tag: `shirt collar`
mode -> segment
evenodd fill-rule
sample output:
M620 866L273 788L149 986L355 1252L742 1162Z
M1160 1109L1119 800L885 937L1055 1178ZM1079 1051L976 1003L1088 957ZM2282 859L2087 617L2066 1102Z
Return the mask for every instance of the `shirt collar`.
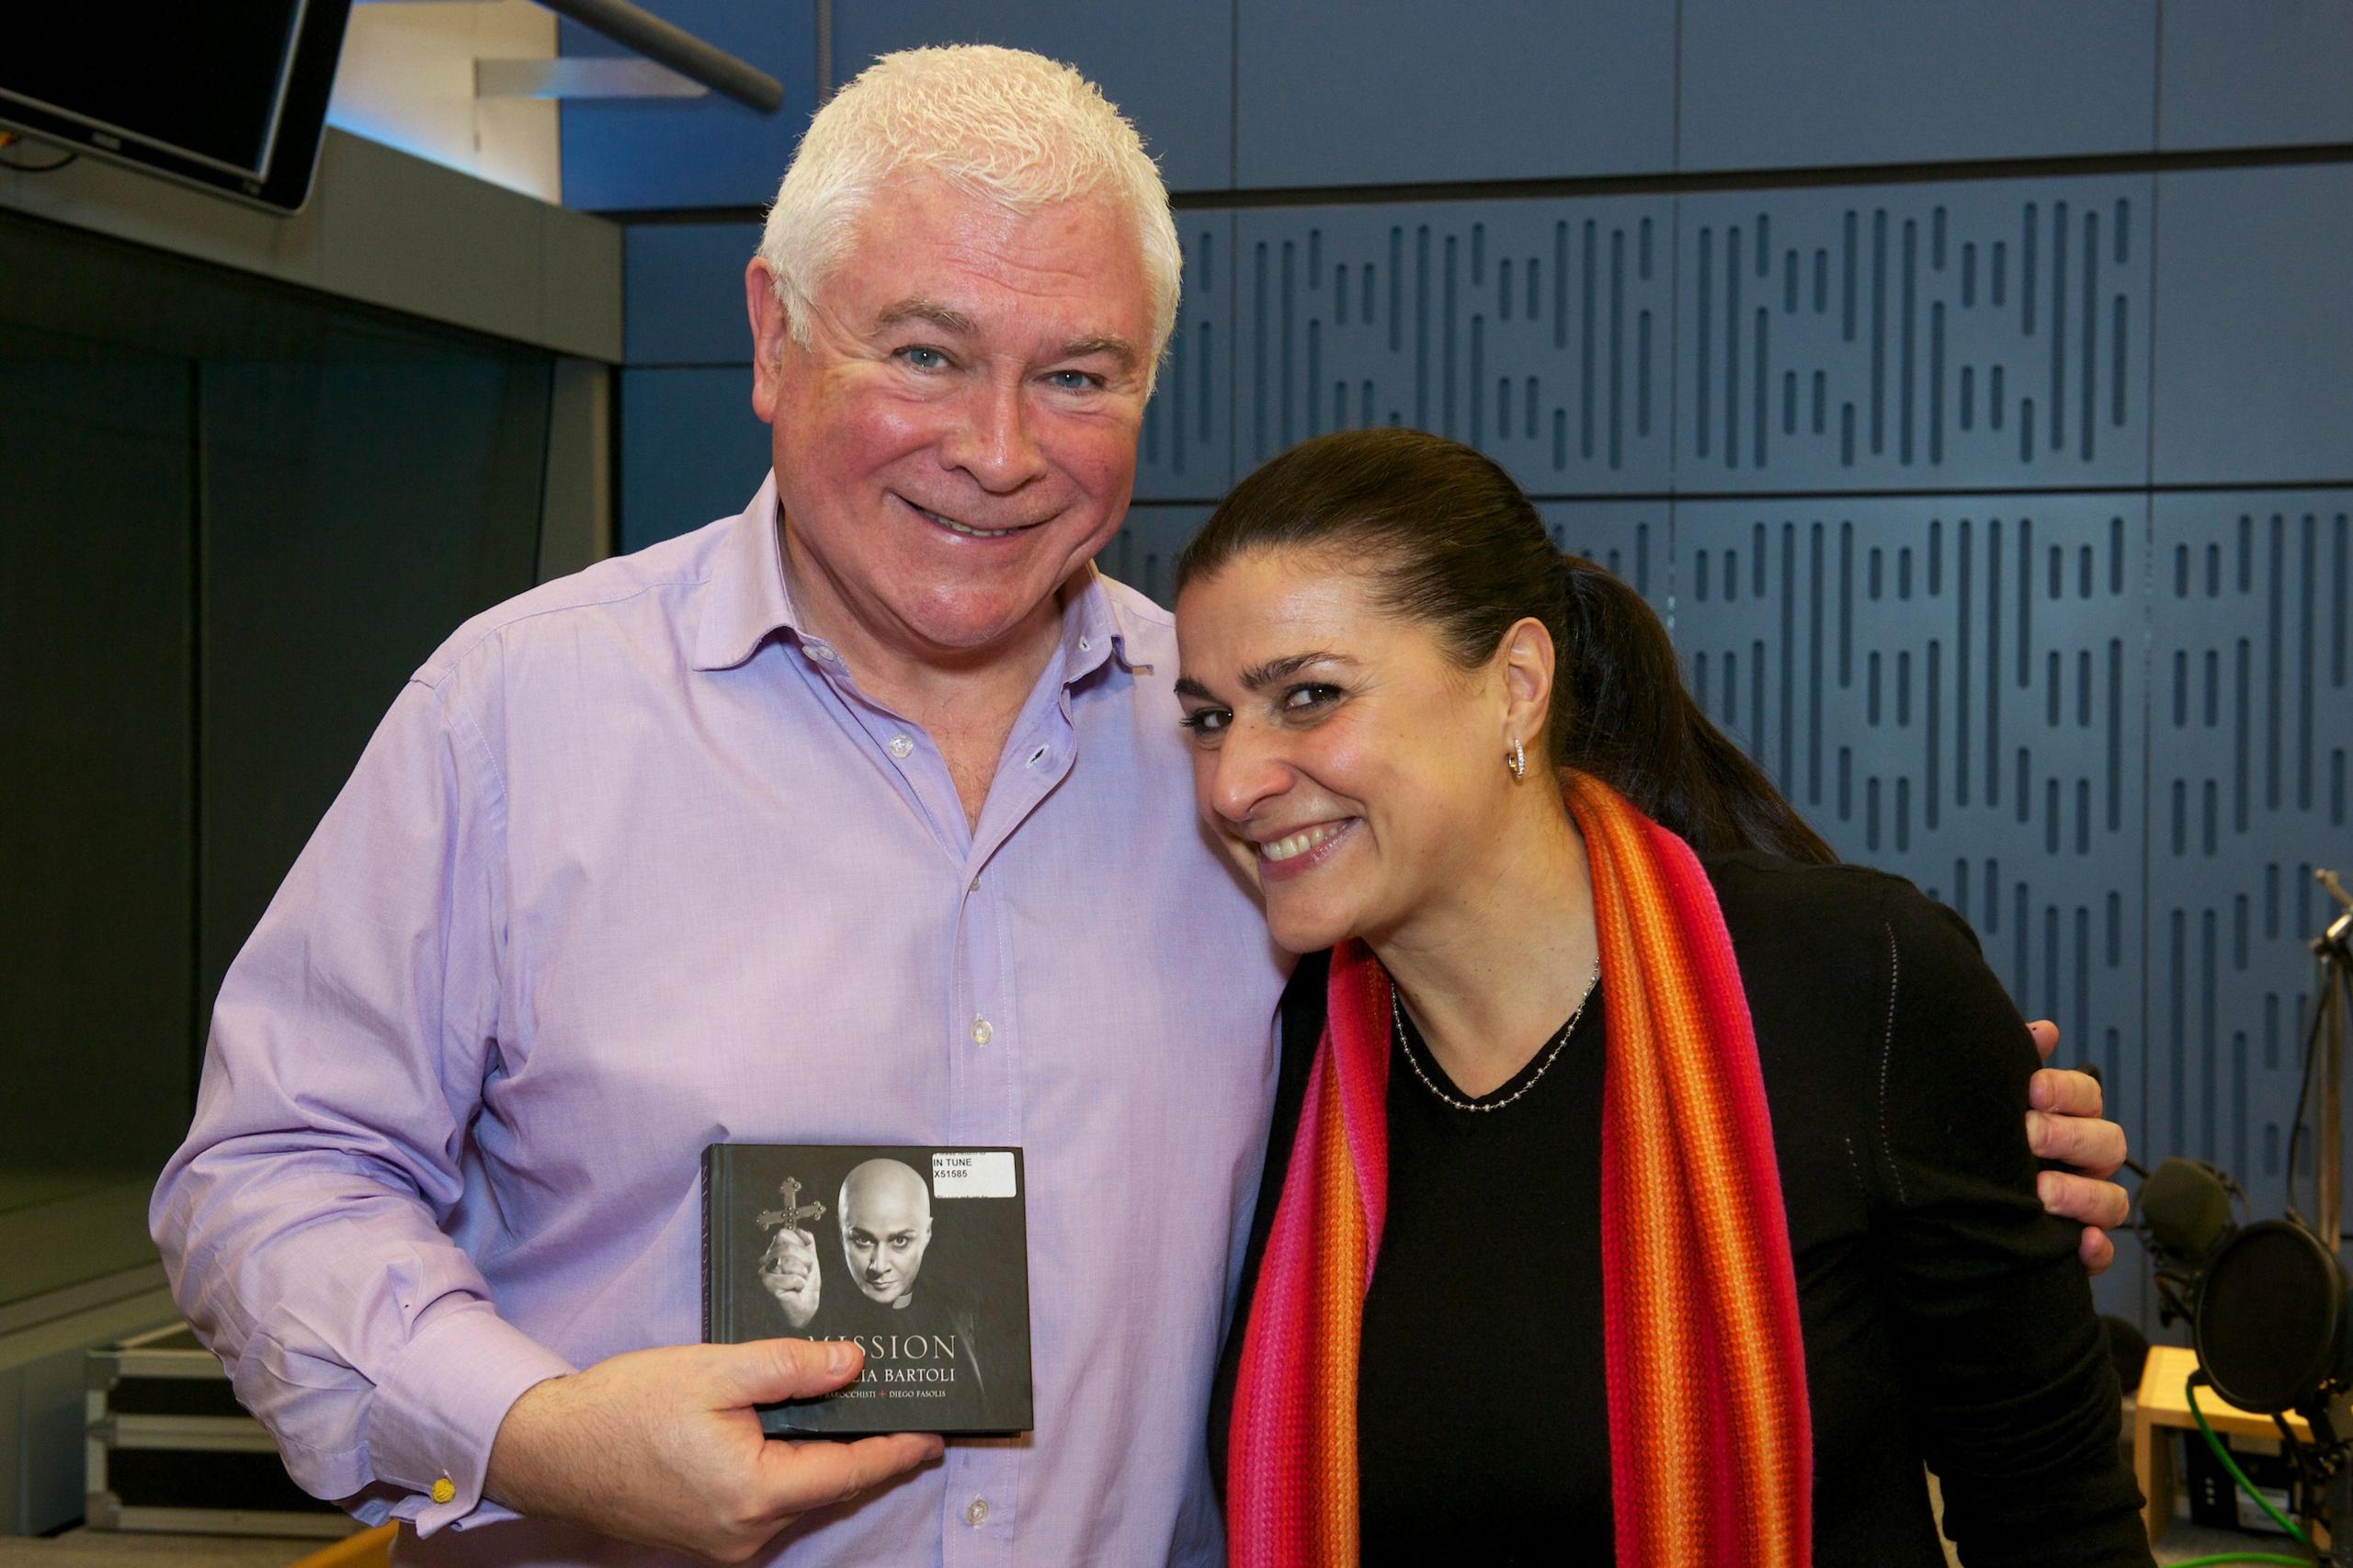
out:
M769 637L780 631L806 639L791 600L783 567L775 480L771 472L745 510L728 523L703 595L705 603L696 633L692 664L699 672L729 669L745 663ZM1128 657L1126 634L1100 573L1089 562L1063 598L1060 655L1064 685L1074 685L1114 658L1131 674L1139 668Z
M699 671L720 671L744 664L770 635L781 630L801 633L787 587L782 564L774 475L770 472L745 511L727 524L701 597L703 601L691 664Z
M1148 666L1138 666L1129 657L1127 634L1100 573L1090 562L1067 593L1063 604L1061 656L1064 686L1075 685L1114 658L1128 673L1148 672Z

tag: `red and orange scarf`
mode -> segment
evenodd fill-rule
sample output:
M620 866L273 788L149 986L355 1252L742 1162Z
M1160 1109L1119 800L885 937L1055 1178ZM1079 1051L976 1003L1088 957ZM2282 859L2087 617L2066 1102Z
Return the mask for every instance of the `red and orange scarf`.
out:
M1571 774L1564 790L1590 860L1602 971L1608 981L1601 1199L1607 1385L1618 1560L1658 1568L1801 1568L1811 1560L1811 1435L1794 1276L1767 1105L1751 1021L1721 910L1691 848L1596 779ZM1368 949L1352 940L1331 958L1326 1029L1316 1050L1295 1142L1252 1301L1232 1418L1228 1499L1231 1562L1238 1568L1345 1568L1359 1561L1356 1421L1361 1307L1380 1245L1387 1187L1385 1096L1391 1038L1390 980Z

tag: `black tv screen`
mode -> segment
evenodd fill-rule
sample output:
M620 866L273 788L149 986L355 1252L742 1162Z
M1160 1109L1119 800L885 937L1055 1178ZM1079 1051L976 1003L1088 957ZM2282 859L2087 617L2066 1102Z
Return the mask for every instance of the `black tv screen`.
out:
M307 199L350 0L84 0L79 6L44 8L40 28L16 32L0 51L0 120L43 139L206 186L288 212Z

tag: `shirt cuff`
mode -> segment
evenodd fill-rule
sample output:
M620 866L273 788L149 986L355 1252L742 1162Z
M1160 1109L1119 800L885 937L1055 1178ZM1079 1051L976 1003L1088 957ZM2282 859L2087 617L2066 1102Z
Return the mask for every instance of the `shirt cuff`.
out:
M493 1443L507 1411L523 1393L541 1381L576 1371L567 1361L501 1319L488 1304L477 1302L438 1314L420 1329L392 1374L377 1386L368 1419L369 1465L376 1481L406 1494L387 1511L411 1521L421 1537L455 1523L460 1527L514 1517L512 1512L482 1498L482 1488Z

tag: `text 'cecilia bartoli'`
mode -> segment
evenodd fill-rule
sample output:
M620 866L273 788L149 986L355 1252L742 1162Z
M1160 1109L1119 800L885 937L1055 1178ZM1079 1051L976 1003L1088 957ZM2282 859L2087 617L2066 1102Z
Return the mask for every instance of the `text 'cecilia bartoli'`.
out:
M858 1382L955 1382L956 1368L952 1364L958 1353L953 1336L911 1334L907 1335L850 1335L837 1337L859 1346L867 1360ZM902 1361L927 1363L909 1366L881 1364Z

